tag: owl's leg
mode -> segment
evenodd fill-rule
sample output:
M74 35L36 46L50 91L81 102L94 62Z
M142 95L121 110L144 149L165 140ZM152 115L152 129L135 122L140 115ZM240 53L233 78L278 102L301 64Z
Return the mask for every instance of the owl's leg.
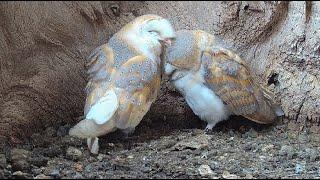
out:
M96 137L94 138L87 138L87 144L89 149L92 154L98 154L99 148L98 138Z
M207 132L212 131L212 128L217 124L215 122L212 122L208 123L204 131Z

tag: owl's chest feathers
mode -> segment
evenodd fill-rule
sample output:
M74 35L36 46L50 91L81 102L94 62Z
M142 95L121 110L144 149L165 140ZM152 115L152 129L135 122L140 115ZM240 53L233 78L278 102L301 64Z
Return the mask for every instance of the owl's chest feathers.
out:
M227 108L219 97L210 89L206 86L204 84L205 81L203 77L204 71L202 66L199 71L194 73L190 72L185 76L174 83L176 87L184 96L188 104L194 112L197 115L203 120L210 122L213 121L217 121L223 120L227 116L228 112Z

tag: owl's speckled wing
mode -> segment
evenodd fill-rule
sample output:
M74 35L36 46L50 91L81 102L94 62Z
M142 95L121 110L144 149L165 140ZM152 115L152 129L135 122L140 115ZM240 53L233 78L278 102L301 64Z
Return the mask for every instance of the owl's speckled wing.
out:
M116 126L121 129L123 129L137 125L149 109L151 103L155 100L160 88L160 74L161 76L159 65L153 60L143 55L136 55L124 61L120 66L115 61L121 54L118 55L106 44L95 49L91 55L87 64L88 67L89 81L86 88L87 96L87 100L85 106L85 115L87 115L98 101L99 103L108 91L116 92L117 99L113 102L118 103L118 106L111 106L111 108L115 108L115 115ZM113 97L114 96L109 95L109 99Z
M254 82L247 67L245 63L241 58L230 51L225 49L219 49L212 57L209 55L204 53L204 59L211 59L208 61L203 61L204 66L206 71L205 76L206 85L214 91L222 100L235 115L241 115L253 121L264 124L271 123L273 122L276 116L272 108L271 99L271 93L261 88L258 84Z
M156 61L146 57L147 56L139 55L141 56L136 56L130 59L125 63L121 67L117 72L115 76L115 87L120 88L124 90L120 97L120 107L118 115L118 119L116 121L117 127L123 129L131 127L135 127L142 119L149 109L151 104L154 102L157 96L160 89L161 74L159 66Z
M112 49L107 45L109 44L105 44L96 48L91 54L88 59L90 61L85 66L89 69L87 70L88 78L89 80L85 89L87 96L84 112L85 117L86 116L88 112L94 104L98 102L100 98L104 95L111 85L111 78L112 74L117 70L114 67L114 53Z

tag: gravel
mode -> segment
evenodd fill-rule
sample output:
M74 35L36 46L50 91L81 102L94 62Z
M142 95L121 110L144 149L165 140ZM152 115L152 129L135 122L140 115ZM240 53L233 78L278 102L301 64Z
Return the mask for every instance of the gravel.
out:
M56 130L50 129L42 134L34 134L29 142L11 150L11 158L0 153L0 162L2 166L0 170L0 177L7 178L35 178L39 179L62 178L168 178L209 178L214 179L221 178L228 179L243 178L247 179L280 178L320 178L320 148L318 141L312 141L308 134L304 134L304 140L299 140L300 136L292 136L287 132L277 126L243 125L238 128L230 128L221 122L212 132L205 133L202 129L195 128L187 129L173 129L164 133L150 130L146 133L142 130L146 128L138 129L129 139L117 138L122 133L118 132L100 138L100 146L101 152L97 155L90 154L86 146L85 140L70 137L66 132L69 126L63 126Z

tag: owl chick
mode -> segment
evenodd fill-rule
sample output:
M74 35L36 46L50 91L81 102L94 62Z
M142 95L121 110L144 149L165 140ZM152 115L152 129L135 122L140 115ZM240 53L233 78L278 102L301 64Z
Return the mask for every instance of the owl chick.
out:
M89 62L87 63L89 79L86 88L87 97L84 109L84 119L69 130L69 135L81 138L86 138L88 147L92 153L97 154L99 149L98 137L114 131L120 129L127 133L132 133L149 109L151 105L155 100L160 89L161 74L160 61L160 56L165 46L171 45L171 41L175 36L175 32L170 22L162 17L155 15L142 15L126 25L110 38L107 44L102 45L94 50L89 57Z
M277 116L283 115L281 108L273 102L271 92L261 87L252 78L248 67L245 62L233 51L217 46L218 39L206 32L199 30L190 31L188 30L182 30L177 32L176 40L174 41L173 45L166 49L165 57L165 72L170 78L175 87L184 97L187 103L196 115L208 123L205 130L210 130L219 122L225 120L232 114L241 115L253 121L263 124L272 123Z

